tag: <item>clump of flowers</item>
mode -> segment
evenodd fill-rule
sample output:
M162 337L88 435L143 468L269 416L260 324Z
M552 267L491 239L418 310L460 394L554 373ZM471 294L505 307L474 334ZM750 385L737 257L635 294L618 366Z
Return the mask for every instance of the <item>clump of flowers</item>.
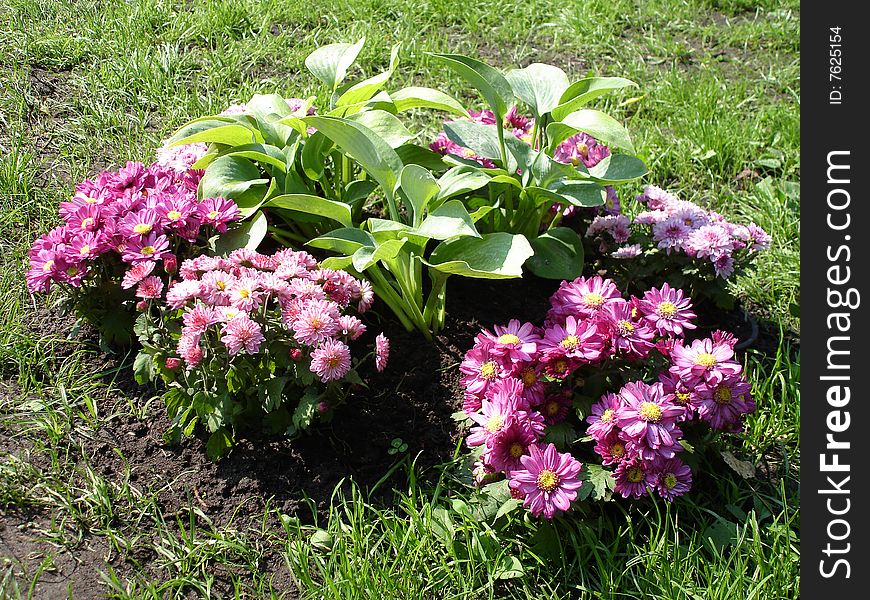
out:
M133 306L137 300L159 296L158 283L163 275L174 273L180 259L201 253L211 235L227 231L228 224L240 218L238 207L230 200L222 198L197 198L197 187L203 172L190 168L207 150L201 143L158 151L158 160L149 166L138 162L127 162L122 169L105 171L76 185L74 194L69 201L61 203L59 213L64 223L35 241L29 253L30 267L26 276L28 288L32 293L46 294L54 284L61 286L68 296L69 303L80 315L97 326L109 342L129 343L132 334Z
M476 459L473 475L478 484L487 484L504 475L514 498L521 499L534 515L549 518L566 511L573 500L605 497L614 491L624 497L640 497L655 493L669 502L690 490L693 472L680 458L686 431L697 433L704 428L728 432L740 432L745 416L756 409L749 386L734 355L735 337L717 330L710 339L686 339L696 328L691 299L666 283L639 296L624 297L613 281L598 276L563 282L550 299L551 308L542 327L516 321L479 334L460 367L465 394L464 411L473 424L466 442ZM593 445L578 444L581 439Z
M769 248L772 238L760 227L752 223L745 225L731 223L722 215L685 200L655 186L648 186L636 199L643 210L632 218L614 211L595 216L584 234L601 256L598 264L618 280L633 281L665 277L677 287L691 287L694 295L708 295L724 306L733 301L724 290L724 281L747 267L757 252Z
M172 434L190 433L197 423L204 423L210 431L209 453L216 458L229 448L235 426L261 422L273 431L292 435L309 427L315 420L328 421L336 407L346 400L349 384L361 382L354 368L362 360L351 352L367 328L354 313L363 313L371 304L370 289L347 272L321 268L311 255L287 249L268 255L241 248L224 257L201 256L184 262L163 292L162 281L144 301L136 329L143 348L136 362L139 382L162 378L169 388L164 397L173 423ZM388 361L389 341L382 334L377 337L374 352L377 370L384 370Z

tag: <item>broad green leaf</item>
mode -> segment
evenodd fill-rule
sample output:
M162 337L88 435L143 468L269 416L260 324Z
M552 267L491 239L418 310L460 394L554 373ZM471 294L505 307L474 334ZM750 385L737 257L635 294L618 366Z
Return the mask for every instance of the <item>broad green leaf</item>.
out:
M355 269L361 273L379 261L383 260L388 261L395 258L407 242L407 239L391 239L379 244L374 248L364 246L358 249L352 256L352 263Z
M233 442L229 433L225 428L221 427L215 431L210 435L206 445L207 454L212 460L216 461L223 457L232 446Z
M514 94L531 108L536 118L550 112L557 106L563 94L569 87L569 82L567 76L563 70L551 65L539 63L533 63L524 68L509 71L504 75L512 87Z
M502 506L498 510L495 516L496 520L502 516L511 512L521 506L523 502L522 500L514 498L510 498L502 504Z
M274 207L302 212L328 218L338 222L345 227L352 228L353 224L351 216L351 210L348 204L333 201L312 195L300 194L288 194L275 197L265 202L262 207Z
M534 256L529 259L526 264L529 270L539 277L560 280L572 280L582 275L584 260L584 250L582 241L576 231L563 227L556 227L545 232L531 241L531 245L535 252Z
M496 279L521 277L523 263L535 253L526 238L521 235L514 235L504 232L485 234L482 238L467 237L455 238L441 242L433 251L428 261L424 261L427 265L443 273L463 275L467 277Z
M323 46L312 52L305 60L305 65L313 75L326 84L330 91L335 91L347 75L347 70L355 61L365 42L365 36L354 44L340 43Z
M325 159L334 144L326 135L319 131L312 134L305 142L303 146L301 158L301 163L304 173L308 178L316 181L322 178L325 166Z
M215 254L220 255L228 254L234 250L241 248L245 248L255 250L266 236L268 225L265 215L258 210L252 218L241 223L216 237L213 245Z
M547 127L547 135L550 142L550 150L555 149L562 141L579 132L583 132L589 135L613 148L621 148L633 154L635 150L628 132L623 125L605 113L590 109L582 109L566 115L560 122L550 123Z
M524 190L527 196L533 201L536 208L546 205L550 205L554 203L559 203L563 202L563 198L556 192L551 190L535 186L527 186Z
M449 139L463 147L468 148L478 155L495 160L501 160L500 147L497 132L495 127L465 119L460 119L444 123L443 127Z
M292 418L294 426L298 429L307 429L310 425L316 414L316 408L319 401L320 397L315 387L307 387L295 410Z
M177 146L199 142L206 143L217 143L232 146L243 145L257 142L261 143L264 141L262 135L252 129L240 124L230 124L220 121L211 122L207 121L201 121L189 127L190 132L186 129L182 129L170 139L170 146ZM180 138L178 134L184 134Z
M215 160L206 170L199 184L199 192L202 198L213 197L222 197L234 200L245 217L249 216L261 203L267 190L266 186L270 179L263 178L258 168L248 159L237 156L224 156Z
M457 100L441 91L424 87L407 87L392 93L391 97L398 113L417 108L427 108L444 111L449 113L467 117L469 116L466 110Z
M379 182L385 193L391 194L395 188L396 183L403 167L402 161L390 145L367 127L354 121L332 117L321 117L313 116L304 118L306 122L311 124L328 137L348 155L359 163L366 172Z
M336 270L349 270L352 266L353 262L351 256L335 256L333 257L329 257L320 262L321 267Z
M509 555L504 555L500 560L494 572L494 578L502 580L520 578L525 576L525 572L522 563L517 557Z
M275 410L281 406L283 398L283 391L286 384L290 378L287 376L273 377L265 382L266 397L265 398L264 409L267 413Z
M413 213L413 226L418 227L422 221L425 210L430 200L438 194L440 189L430 171L420 166L411 164L404 167L400 175L400 187L409 203Z
M544 152L538 152L532 163L531 167L533 178L538 186L548 188L555 181L568 179L577 179L582 176L575 167L571 165L558 162L553 159Z
M489 175L478 169L466 166L457 166L452 168L445 173L438 179L438 183L440 190L437 195L437 200L444 200L482 188L489 183L491 179Z
M247 145L236 146L221 154L221 156L237 156L258 162L261 164L274 166L282 172L286 172L287 161L285 156L280 149L272 145L254 144L245 144Z
M366 110L382 110L394 114L398 112L389 94L384 91L379 91L370 99L347 105L337 107L327 112L325 116L345 117Z
M588 169L589 175L599 183L604 184L617 184L622 183L640 178L647 174L648 170L645 164L638 157L622 154L611 154L593 167Z
M552 116L554 120L559 121L572 112L578 109L593 99L614 90L630 86L638 86L634 82L627 79L616 77L589 77L581 80L571 85L558 100L558 106L552 109Z
M427 148L413 144L406 144L395 149L397 154L404 165L412 164L421 166L431 171L438 172L444 172L448 167L443 156Z
M319 237L309 241L306 245L311 247L324 249L350 256L354 254L360 247L370 247L374 249L376 245L375 240L370 233L357 228L344 228L331 231Z
M152 355L144 351L140 351L135 358L133 366L134 376L137 383L144 385L153 380L156 376L157 371L154 363Z
M418 234L432 239L443 240L458 236L470 236L480 238L472 219L462 202L457 200L450 200L429 213L429 214L417 230Z
M389 144L394 149L399 147L416 138L399 120L396 116L381 110L372 110L357 113L352 115L347 118L363 125Z
M401 44L397 44L392 47L390 61L388 70L370 78L355 84L342 94L336 101L336 106L343 106L355 104L369 100L388 80L392 76L398 61L398 56Z
M605 188L598 184L587 181L568 181L556 185L553 189L557 194L563 197L566 202L576 206L587 207L591 207L603 205L606 201L606 192Z
M279 147L284 147L298 132L293 126L281 123L285 119L294 115L285 98L277 94L256 94L246 105L246 115L251 119L255 120L257 127L261 132L267 142Z
M578 478L583 482L581 486L578 490L578 500L599 500L606 499L609 490L613 490L614 482L612 473L601 466L586 462L583 466Z
M507 112L508 106L513 104L514 94L510 84L501 71L482 62L462 55L454 54L431 54L432 57L446 64L481 93L498 120L502 120Z
M418 235L415 229L400 222L389 220L373 218L368 218L366 225L377 243L384 243L389 240L400 239L406 239L414 246L419 249L425 246L429 238Z

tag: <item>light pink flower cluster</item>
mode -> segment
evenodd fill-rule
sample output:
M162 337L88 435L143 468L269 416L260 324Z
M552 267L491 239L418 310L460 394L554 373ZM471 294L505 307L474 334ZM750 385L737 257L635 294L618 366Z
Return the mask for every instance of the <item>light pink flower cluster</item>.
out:
M65 223L38 239L30 250L30 268L27 274L28 289L35 293L47 293L53 282L79 287L90 273L103 271L97 265L110 268L119 263L128 265L121 284L126 288L138 285L137 296L147 298L159 294L154 279L148 279L157 264L162 262L165 271L171 274L176 263L175 254L182 243L195 243L203 232L225 232L229 222L239 219L239 211L234 202L221 198L198 199L196 192L202 172L188 168L200 154L200 147L180 151L174 154L167 150L158 162L149 166L134 161L116 171L108 170L77 185L76 192L70 201L61 203L59 212Z
M294 361L310 358L310 369L324 383L344 379L351 367L350 342L358 339L367 329L357 317L347 313L352 304L362 314L372 303L371 288L346 272L321 268L311 254L286 249L269 256L245 249L233 251L227 258L203 256L185 261L179 269L181 279L173 282L166 293L165 302L169 310L179 310L182 325L175 352L188 368L194 368L209 354L225 352L230 359L238 354L257 355L264 343L276 342L289 346ZM389 350L389 341L382 334L377 337L376 360L378 371L385 368Z
M656 186L647 186L644 192L635 199L648 209L636 215L633 222L624 215L604 215L596 217L586 232L586 236L600 240L602 252L611 251L610 242L620 246L628 242L632 234L631 225L644 227L638 230L642 239L649 238L649 248L661 251L668 255L676 253L711 263L716 275L726 280L735 270L737 253L742 251L749 254L769 247L772 238L756 224L739 225L728 222L722 214L706 210L694 203L682 200ZM640 254L641 246L637 243L616 248L610 255L616 258L632 258Z

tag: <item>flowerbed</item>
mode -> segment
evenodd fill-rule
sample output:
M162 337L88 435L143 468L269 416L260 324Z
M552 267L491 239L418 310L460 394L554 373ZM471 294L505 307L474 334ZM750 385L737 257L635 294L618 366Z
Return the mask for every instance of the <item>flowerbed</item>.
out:
M608 114L585 107L601 95L636 85L626 79L590 77L573 83L556 67L539 64L506 72L461 55L432 55L478 90L487 107L473 111L438 89L414 87L385 92L400 52L394 47L388 70L363 81L344 83L363 42L323 46L305 64L328 90L324 101L258 94L245 104L189 122L167 141L154 164L131 163L78 185L73 199L59 207L64 224L33 244L28 282L31 292L44 293L57 283L78 315L96 324L109 342L140 345L134 368L138 383L159 382L170 420L169 440L206 428L208 454L217 459L231 449L237 430L246 428L294 437L331 418L353 388L367 385L357 367L372 355L376 372L385 370L391 343L382 335L366 340L366 311L377 301L407 330L431 341L448 319L447 283L450 276L497 280L530 275L561 282L544 324L512 322L481 333L462 364L465 413L473 424L467 443L476 452L475 479L488 492L549 519L568 510L575 501L658 495L669 501L689 490L693 476L686 455L701 451L709 428L734 433L754 405L728 332L693 340L692 300L704 295L725 306L730 298L723 282L771 242L758 226L731 224L726 218L650 185L637 199L646 209L630 217L622 212L619 188L648 174L624 126ZM420 144L399 117L410 110L435 110L450 114L432 143Z

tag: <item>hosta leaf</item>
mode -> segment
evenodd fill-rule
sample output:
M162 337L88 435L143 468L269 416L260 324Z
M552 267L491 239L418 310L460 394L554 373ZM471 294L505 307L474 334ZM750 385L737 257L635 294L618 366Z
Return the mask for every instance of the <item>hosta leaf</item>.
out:
M297 211L331 219L348 228L353 227L350 205L311 195L301 194L287 194L278 196L269 200L262 205L266 207L273 207Z
M576 206L587 207L591 207L603 205L606 200L606 189L599 184L587 181L569 181L557 185L553 188L556 193L569 203Z
M268 222L265 216L262 212L258 211L252 218L241 223L230 229L225 233L214 238L213 246L215 254L221 255L230 253L234 250L241 248L245 248L255 250L266 236L268 226Z
M431 211L416 231L419 235L438 240L445 240L457 236L464 236L481 237L475 227L472 219L462 202L455 200L451 200Z
M579 132L583 132L589 135L613 148L621 148L633 154L635 150L628 133L624 126L612 117L600 111L589 109L581 109L566 115L561 121L550 123L547 127L547 135L550 142L550 150L555 149L562 141Z
M445 173L438 179L438 183L440 190L437 195L438 200L444 200L479 189L490 182L490 176L478 169L466 166L457 166L452 168Z
M482 62L462 55L454 54L431 54L433 58L444 63L458 74L481 93L498 120L503 119L509 105L513 104L514 94L510 84L501 71Z
M323 46L311 53L305 60L305 65L313 75L326 84L330 91L335 91L347 75L347 69L351 66L362 49L365 42L364 37L354 44L340 43Z
M558 106L552 109L552 116L554 120L559 121L572 112L578 109L593 99L614 90L630 86L638 86L634 82L627 79L616 77L591 77L578 81L567 88L559 99Z
M604 184L618 184L637 179L642 177L649 172L644 162L637 157L623 154L612 154L604 159L593 167L588 169L588 174L599 183Z
M309 241L306 245L317 248L325 249L345 255L351 256L361 247L370 247L374 249L376 245L375 240L370 233L357 228L344 228L331 231L319 237Z
M318 180L322 178L325 166L325 159L334 144L326 135L319 131L312 134L305 142L302 149L301 159L301 163L304 173L309 179Z
M250 160L239 156L224 156L215 160L206 170L199 184L199 192L202 198L213 197L224 197L234 200L244 216L248 216L255 211L265 196L269 179L262 178L260 171Z
M512 87L514 94L531 108L536 118L549 112L559 104L560 99L569 86L569 82L567 76L563 70L551 65L539 63L533 63L522 69L515 69L507 72L505 76Z
M377 262L383 260L389 261L395 258L407 242L407 239L391 239L379 244L374 248L366 246L360 248L352 255L353 267L361 273Z
M412 140L416 137L402 124L396 116L387 112L380 110L371 110L353 114L347 118L363 125L369 129L395 149L403 145Z
M232 146L258 142L262 144L264 140L261 134L253 129L232 121L208 118L194 121L182 127L168 141L168 146L176 146L198 142L209 143L217 143Z
M416 228L422 221L425 210L431 199L439 193L440 188L430 171L420 166L411 164L404 167L400 175L400 187L409 203L413 213L413 224Z
M247 145L236 146L229 150L221 154L221 156L236 156L255 161L263 165L269 165L277 168L282 172L286 172L287 164L286 157L280 149L272 145L254 144L245 144Z
M524 236L499 232L485 235L481 238L467 237L455 238L441 242L431 254L426 264L442 273L463 275L467 277L499 279L520 277L522 273L522 264L535 253Z
M398 62L398 55L400 48L400 43L393 46L388 70L363 81L355 84L344 92L336 101L336 106L343 106L355 104L369 100L389 79L392 75Z
M392 93L391 98L398 112L419 108L427 108L444 111L449 113L467 117L467 111L457 100L441 91L424 87L407 87Z

